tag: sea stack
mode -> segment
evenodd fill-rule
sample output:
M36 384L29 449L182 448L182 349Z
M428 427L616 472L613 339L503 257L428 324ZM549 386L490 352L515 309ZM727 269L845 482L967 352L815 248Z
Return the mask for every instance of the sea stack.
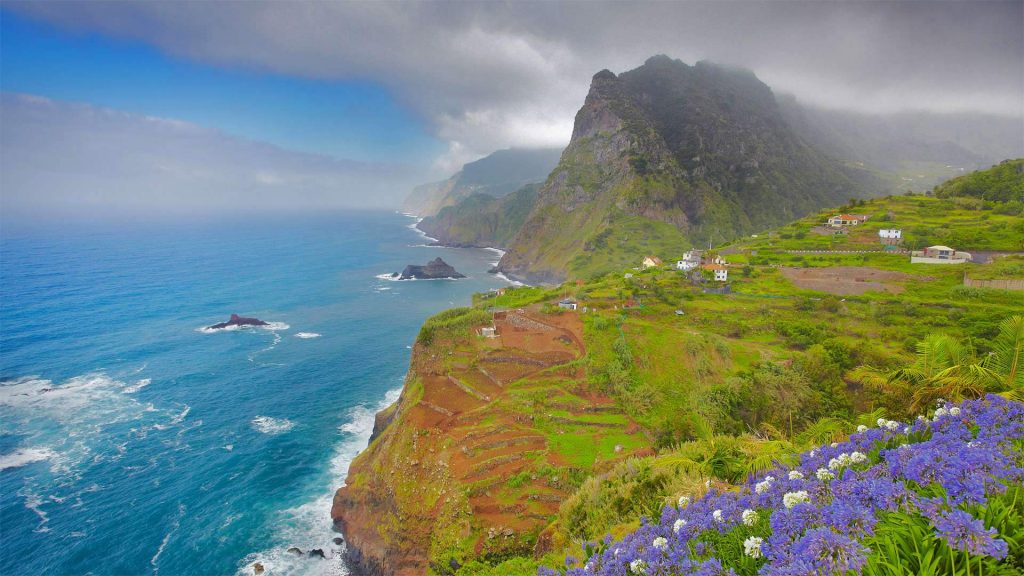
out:
M438 257L424 265L408 265L399 276L400 280L419 279L450 279L465 278L465 276L457 271L451 266Z

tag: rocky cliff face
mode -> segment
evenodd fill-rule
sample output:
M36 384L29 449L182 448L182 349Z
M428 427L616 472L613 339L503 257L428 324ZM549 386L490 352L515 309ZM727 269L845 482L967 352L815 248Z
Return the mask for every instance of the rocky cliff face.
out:
M658 55L636 69L617 76L606 70L595 75L585 103L576 116L573 137L559 164L540 191L536 206L499 265L504 272L535 281L559 281L570 275L584 275L607 271L623 264L615 253L635 249L629 258L641 258L642 250L675 243L680 254L689 242L720 242L748 232L759 230L865 193L863 187L845 174L839 163L809 147L786 125L771 90L750 72L701 62L693 66Z
M443 208L434 216L425 218L418 224L418 228L429 236L437 239L440 244L459 247L505 247L520 229L533 208L540 184L530 184L500 199L484 194L474 194L464 199L455 205Z

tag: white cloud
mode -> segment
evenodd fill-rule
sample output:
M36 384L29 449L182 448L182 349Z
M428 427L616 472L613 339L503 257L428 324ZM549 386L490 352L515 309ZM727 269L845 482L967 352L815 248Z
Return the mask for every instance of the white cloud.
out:
M284 150L269 144L239 139L180 120L132 114L88 105L64 103L30 95L4 93L0 97L0 179L2 213L5 220L79 218L154 218L196 215L393 206L420 176L401 166L373 165Z

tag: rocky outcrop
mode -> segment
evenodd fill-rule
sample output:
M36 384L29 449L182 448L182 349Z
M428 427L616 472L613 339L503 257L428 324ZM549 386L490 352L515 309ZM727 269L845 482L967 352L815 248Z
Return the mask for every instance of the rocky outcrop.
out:
M407 265L401 274L394 274L398 279L403 280L419 279L423 280L434 279L452 279L465 278L465 276L457 271L451 266L438 257L424 265Z
M219 323L208 327L207 329L214 330L235 326L268 326L268 323L256 318L241 317L236 314L231 314L230 319L226 322Z
M416 226L424 233L437 240L437 244L452 247L506 247L528 217L535 203L540 184L529 184L512 193L500 198L478 193L470 196L451 206L443 208L435 216L423 218Z

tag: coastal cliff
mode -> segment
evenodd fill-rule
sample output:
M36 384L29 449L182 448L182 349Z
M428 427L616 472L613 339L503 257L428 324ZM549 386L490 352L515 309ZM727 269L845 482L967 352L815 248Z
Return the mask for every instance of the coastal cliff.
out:
M401 399L378 415L371 443L351 464L345 486L336 492L331 517L347 541L349 561L365 574L405 576L452 572L469 560L496 561L509 556L531 556L544 548L543 532L557 513L559 505L596 466L608 466L627 457L649 453L648 442L639 429L608 398L577 386L582 375L576 362L584 352L581 321L576 314L541 314L536 306L513 312L492 314L478 309L455 309L428 320L417 339ZM494 336L482 336L481 328L494 328Z

